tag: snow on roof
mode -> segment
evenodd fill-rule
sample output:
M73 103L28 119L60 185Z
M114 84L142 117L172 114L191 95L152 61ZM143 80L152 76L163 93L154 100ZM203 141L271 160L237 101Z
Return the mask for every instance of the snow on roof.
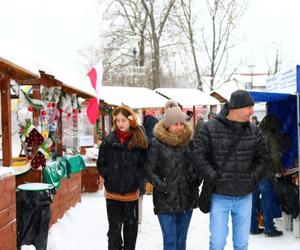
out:
M21 50L17 47L13 48L12 46L1 46L0 49L0 62L11 68L16 69L26 74L26 77L30 78L31 77L36 78L40 77L40 75L37 67L34 62L29 55L26 54L25 49Z
M81 76L72 76L74 77L63 75L60 76L54 75L56 79L62 82L62 85L80 92L92 97L97 97L94 89L88 76L85 75Z
M151 90L143 87L127 87L105 86L101 86L100 89L98 98L104 101L109 104L118 106L119 105L126 105L132 108L147 108L164 107L165 103L166 103L167 99L158 94Z
M215 98L197 89L179 88L159 88L154 90L156 91L156 92L168 98L176 101L182 106L187 106L206 105L215 105L220 104L218 100Z

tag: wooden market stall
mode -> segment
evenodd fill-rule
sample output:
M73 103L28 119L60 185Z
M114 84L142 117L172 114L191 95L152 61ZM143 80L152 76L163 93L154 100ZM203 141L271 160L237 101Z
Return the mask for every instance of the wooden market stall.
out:
M16 181L17 185L30 182L45 182L53 184L55 189L55 194L51 206L51 215L50 226L63 216L66 210L75 205L76 203L81 201L81 173L85 168L85 164L79 153L78 140L78 117L84 115L78 107L78 98L88 99L95 96L94 91L90 88L91 84L89 83L88 78L74 79L70 80L62 77L58 79L53 75L40 70L40 78L32 80L24 80L16 82L20 85L27 85L32 86L32 97L45 102L45 107L41 109L33 108L32 112L33 120L33 125L41 127L41 132L44 138L50 138L50 133L52 133L52 143L51 147L52 153L51 157L43 168L31 169L27 172L17 176ZM71 144L69 148L64 143L65 138ZM74 150L76 155L68 156L69 153L74 154ZM67 134L63 134L65 130ZM44 123L46 123L46 130Z
M12 161L11 154L12 149L11 132L11 105L10 84L11 80L21 80L34 79L39 77L39 73L32 62L27 59L17 60L18 57L15 50L10 52L7 47L4 51L0 50L0 78L1 100L1 123L2 127L1 131L2 139L2 167L0 167L0 188L1 192L0 201L0 249L11 250L15 250L17 246L16 245L16 199L15 178L13 174L14 172L8 167L11 166Z

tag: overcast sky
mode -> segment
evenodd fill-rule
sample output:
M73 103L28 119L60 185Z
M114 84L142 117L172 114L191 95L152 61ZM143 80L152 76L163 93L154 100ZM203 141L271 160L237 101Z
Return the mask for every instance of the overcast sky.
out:
M78 50L95 43L101 28L101 10L98 4L99 0L1 0L0 21L1 32L0 43L5 44L9 43L25 49L32 54L34 58L38 63L40 67L47 69L78 73L82 71L82 65L80 65L78 55ZM244 34L246 34L247 41L241 46L241 50L248 59L248 64L252 64L256 65L256 71L263 71L266 57L270 57L270 53L274 53L276 45L282 51L285 62L284 67L290 67L300 61L300 51L298 47L300 44L299 33L297 25L300 23L300 15L298 14L300 7L300 0L250 0L250 5L246 15L241 23Z

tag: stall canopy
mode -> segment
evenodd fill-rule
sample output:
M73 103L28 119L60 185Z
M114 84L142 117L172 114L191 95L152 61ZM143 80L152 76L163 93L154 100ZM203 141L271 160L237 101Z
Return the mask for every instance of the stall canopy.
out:
M102 100L111 105L126 105L134 109L139 108L153 108L164 107L165 103L166 103L167 99L158 94L151 90L143 87L125 87L105 86L101 86L99 92L98 99Z
M274 102L284 100L286 100L293 96L294 96L295 99L295 94L284 93L280 93L263 91L253 90L249 90L252 96L256 103L257 102Z
M40 75L38 69L35 64L34 62L24 51L17 48L13 48L10 46L6 46L8 47L2 46L4 47L0 47L0 72L4 72L16 80L21 80L33 78L38 78Z
M181 88L159 88L154 91L165 97L169 99L175 100L177 102L182 106L213 105L217 105L221 103L215 98L197 89Z

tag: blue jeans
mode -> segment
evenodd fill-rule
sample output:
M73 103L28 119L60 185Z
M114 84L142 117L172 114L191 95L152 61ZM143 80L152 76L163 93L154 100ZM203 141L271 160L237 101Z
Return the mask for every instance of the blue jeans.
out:
M163 242L164 246L163 250L185 250L186 248L186 242L187 234L190 222L192 215L192 210L186 211L188 212L168 213L158 214L158 217L163 236Z
M258 221L257 217L260 209L261 208L266 233L269 233L275 230L275 225L273 221L273 218L278 217L278 208L280 211L280 206L279 209L276 200L274 186L270 179L264 178L257 184L257 185L255 190L253 194L252 208L251 227L251 231L257 231L258 229ZM275 217L274 211L277 211L277 215ZM261 204L260 201L260 194L261 196Z
M252 200L252 194L244 196L238 197L213 194L212 197L212 202L210 214L210 250L223 250L226 244L226 239L228 235L228 224L229 214L231 214L232 220L232 226L233 242L234 250L248 250L248 241L250 229L251 214Z

